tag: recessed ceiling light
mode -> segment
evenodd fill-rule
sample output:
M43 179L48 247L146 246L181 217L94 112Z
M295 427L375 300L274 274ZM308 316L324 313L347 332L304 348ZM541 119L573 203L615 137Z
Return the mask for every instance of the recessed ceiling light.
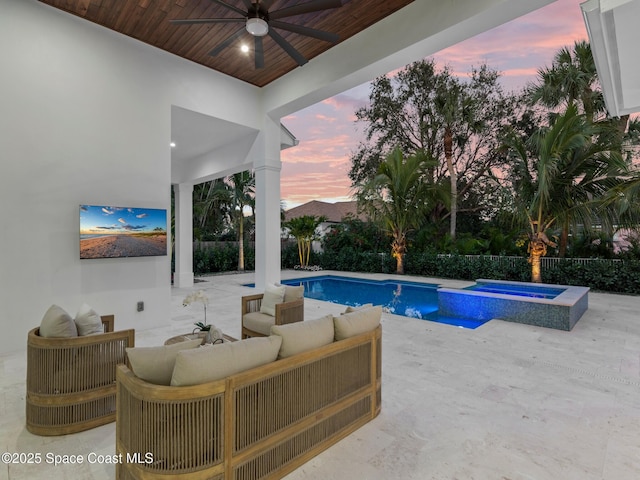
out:
M171 142L170 145L171 149L172 148L176 147L176 143L175 142Z
M250 52L249 51L249 47L245 44L244 43L241 47L241 51L244 53Z

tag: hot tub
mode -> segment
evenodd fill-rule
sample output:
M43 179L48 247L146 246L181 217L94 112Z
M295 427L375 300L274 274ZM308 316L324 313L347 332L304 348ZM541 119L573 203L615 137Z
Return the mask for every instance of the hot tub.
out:
M464 289L438 288L438 298L439 314L484 321L496 319L570 331L588 308L588 287L584 287L478 279L475 285Z

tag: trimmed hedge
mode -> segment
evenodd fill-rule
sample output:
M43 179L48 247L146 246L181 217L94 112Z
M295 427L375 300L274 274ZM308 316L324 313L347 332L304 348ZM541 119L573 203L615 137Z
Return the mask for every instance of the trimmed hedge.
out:
M529 282L531 278L531 268L526 258L518 259L514 262L500 262L481 256L469 259L462 255L440 255L432 253L409 252L405 258L405 273L411 275L468 280L474 280L480 278ZM585 264L576 263L569 259L563 259L552 267L544 268L542 272L543 283L587 286L594 290L631 294L640 294L640 260L632 259L613 263L605 260L601 262L595 261ZM387 253L362 252L350 247L346 247L335 253L311 253L310 264L319 266L325 270L391 274L395 272L396 261ZM238 256L238 247L232 244L217 247L203 247L194 249L194 274L202 274L237 270ZM282 248L281 257L282 268L292 269L299 264L297 246L293 244ZM245 246L245 270L255 270L255 250Z
M221 246L211 247L195 247L193 253L193 268L194 274L201 274L233 271L237 271L238 267L239 250L238 246L231 243L229 243ZM255 270L255 253L254 249L245 246L244 251L245 270Z
M498 262L487 257L467 258L461 255L439 256L435 254L407 254L404 271L408 274L465 280L474 280L479 278L531 282L531 267L526 258L519 259L515 262ZM544 283L566 285L587 286L594 290L632 294L640 294L640 260L626 260L618 262L598 261L581 264L568 259L562 259L551 267L542 268L542 278Z

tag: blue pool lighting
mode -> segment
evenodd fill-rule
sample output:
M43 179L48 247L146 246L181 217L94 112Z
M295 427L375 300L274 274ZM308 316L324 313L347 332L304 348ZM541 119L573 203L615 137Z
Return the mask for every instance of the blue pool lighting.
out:
M304 297L355 307L369 303L382 306L386 312L398 315L441 323L469 329L474 329L493 319L570 331L588 308L588 287L556 285L542 285L533 283L478 279L475 285L462 289L444 288L434 284L397 280L371 280L330 275L324 275L305 278L282 280L282 285L304 285Z
M481 320L458 318L451 316L438 316L438 285L434 284L395 280L385 280L379 281L329 275L324 275L307 278L284 280L280 283L288 285L304 285L305 291L304 296L308 298L357 307L369 303L376 305L382 305L384 310L393 314L414 318L433 321L469 329L474 329L488 321Z

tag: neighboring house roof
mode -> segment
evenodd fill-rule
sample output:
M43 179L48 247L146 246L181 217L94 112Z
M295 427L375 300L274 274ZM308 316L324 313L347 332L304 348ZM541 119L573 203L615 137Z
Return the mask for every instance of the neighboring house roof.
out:
M363 220L367 219L366 215L357 213L357 202L351 201L331 203L314 200L304 204L290 209L285 212L285 221L304 216L325 216L329 222L340 223L345 217L349 216Z

